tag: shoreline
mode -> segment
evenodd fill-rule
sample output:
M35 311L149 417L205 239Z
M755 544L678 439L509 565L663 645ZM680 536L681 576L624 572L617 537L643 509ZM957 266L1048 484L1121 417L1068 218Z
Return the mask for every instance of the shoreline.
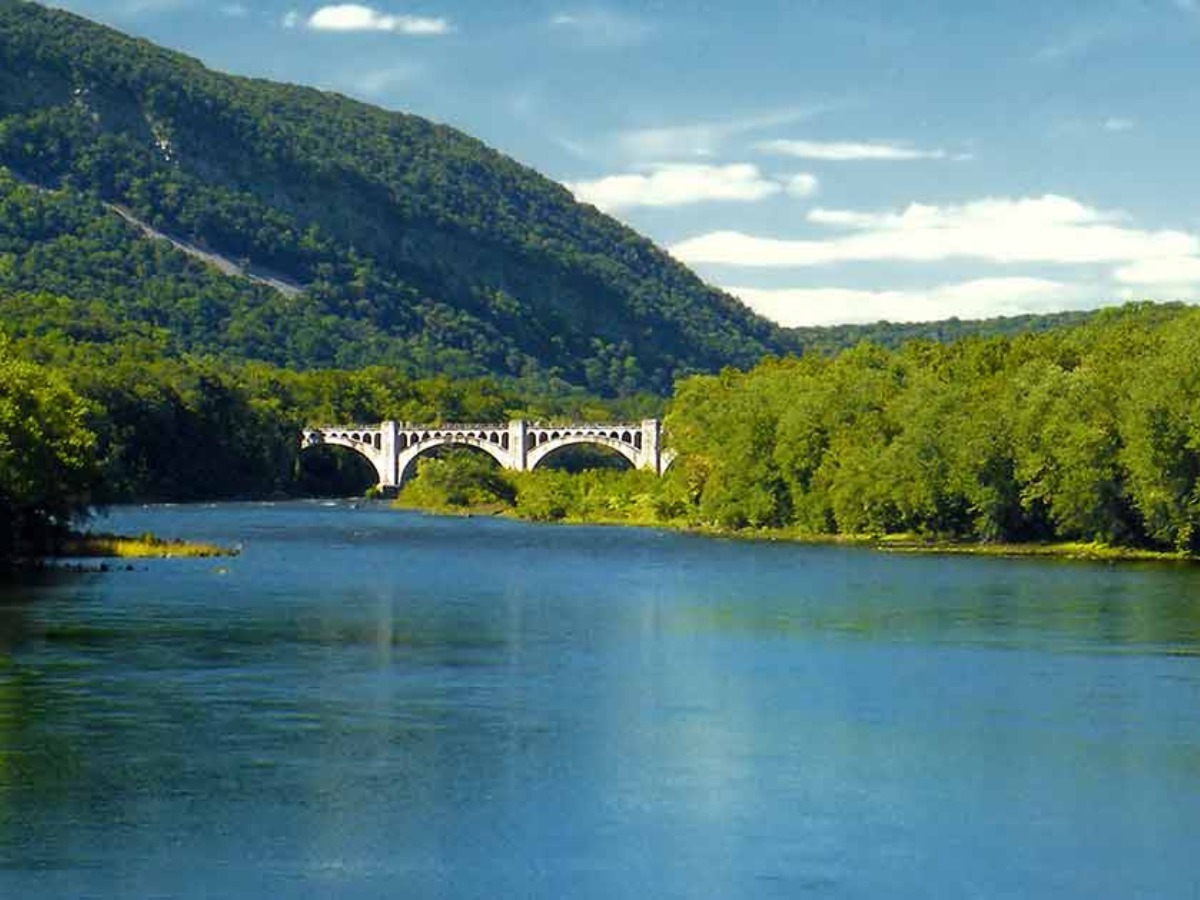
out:
M205 542L161 538L147 532L137 537L107 533L73 532L65 537L56 551L17 557L0 561L0 576L5 577L33 573L60 571L104 572L134 569L131 565L108 566L110 561L125 562L136 560L163 559L205 559L238 557L241 548L222 546ZM91 561L97 561L98 565L87 565Z
M1117 563L1147 562L1183 564L1200 564L1200 556L1183 552L1109 545L1098 542L1073 541L984 543L963 541L927 539L915 534L867 535L817 534L788 529L732 529L720 527L667 522L650 522L611 517L586 518L572 517L543 522L518 515L512 509L494 504L471 507L431 508L392 502L389 508L431 515L463 518L496 516L532 524L616 527L651 528L704 537L748 542L791 543L810 546L829 545L855 547L891 554L965 556L1019 559L1049 559Z
M239 555L240 550L203 542L159 538L151 534L145 534L135 537L105 533L73 533L66 539L58 552L40 558L50 561L66 559L154 559L234 557Z

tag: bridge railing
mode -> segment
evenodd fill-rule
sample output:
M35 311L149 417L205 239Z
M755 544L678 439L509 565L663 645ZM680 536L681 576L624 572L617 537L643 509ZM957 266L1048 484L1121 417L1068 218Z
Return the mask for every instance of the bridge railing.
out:
M609 423L587 423L583 424L573 423L547 423L537 422L528 424L528 429L568 431L574 432L587 431L600 431L607 432L617 430L641 430L641 424L617 422Z
M500 431L507 432L509 428L509 423L451 423L440 425L418 424L402 422L397 424L400 431L439 431L444 433L449 432L472 431Z

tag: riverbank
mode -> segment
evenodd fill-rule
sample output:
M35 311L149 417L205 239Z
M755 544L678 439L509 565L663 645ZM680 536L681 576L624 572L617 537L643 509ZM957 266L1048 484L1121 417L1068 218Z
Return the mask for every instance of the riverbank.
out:
M667 521L625 516L566 516L549 520L522 515L518 509L498 503L463 506L446 505L428 506L398 500L391 503L392 508L436 515L468 517L477 516L501 516L515 520L567 525L658 528L719 539L764 542L786 542L810 545L832 545L860 547L886 553L976 556L1011 558L1041 558L1114 562L1159 562L1200 563L1200 556L1181 552L1117 546L1098 542L1061 541L1037 543L992 542L988 543L933 539L914 534L865 535L829 535L784 528L737 529L678 521Z
M830 544L863 547L885 553L978 556L1010 558L1047 558L1115 562L1173 562L1200 563L1200 557L1186 553L1109 545L1100 542L986 543L929 539L909 534L885 535L824 535L796 532L785 529L735 530L710 527L684 527L684 531L735 540L783 541L807 544Z
M857 546L886 553L979 556L1010 558L1047 558L1115 562L1200 562L1200 557L1185 553L1108 545L1099 542L985 543L929 539L909 534L883 535L831 535L807 533L789 529L734 529L678 523L647 523L612 520L567 519L563 524L626 525L662 528L721 539L823 545Z

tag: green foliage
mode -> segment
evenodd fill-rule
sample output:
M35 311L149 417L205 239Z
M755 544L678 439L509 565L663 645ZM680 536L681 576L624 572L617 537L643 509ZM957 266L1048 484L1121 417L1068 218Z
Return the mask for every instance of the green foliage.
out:
M686 486L684 510L676 503L669 516L727 528L784 526L815 534L906 534L988 541L1060 540L1150 545L1188 550L1200 549L1200 337L1200 312L1180 307L1133 306L1105 312L1074 328L1007 338L969 338L950 345L910 343L897 352L866 344L830 359L768 360L751 371L690 378L679 385L666 424L671 444L681 453L677 476Z
M1128 473L1129 497L1142 519L1147 534L1158 543L1193 552L1200 550L1200 333L1194 316L1184 326L1170 331L1154 354L1141 359L1130 369L1129 383L1119 399L1119 423L1122 439L1117 451L1122 468Z
M895 350L910 342L927 342L950 343L970 337L1010 337L1082 324L1094 317L1095 313L1086 310L1037 315L1033 314L977 320L961 320L957 318L921 323L894 323L883 321L870 324L796 327L785 329L791 345L798 350L830 355L846 348L868 343Z
M290 371L262 363L235 363L207 357L163 355L161 342L152 334L103 343L74 340L70 331L46 329L9 342L9 353L48 367L87 400L86 425L96 436L95 458L98 475L92 498L103 503L134 499L181 501L264 496L282 493L344 495L362 491L375 478L372 466L349 450L336 454L314 449L298 456L298 434L305 424L375 422L385 419L431 424L447 421L505 421L519 416L546 421L630 419L659 413L662 401L642 394L605 402L580 391L557 392L489 378L451 379L444 376L417 379L385 366L354 370ZM0 309L32 303L44 308L58 308L60 300L52 296L6 295L0 288Z
M518 517L537 522L563 521L616 522L651 524L663 521L670 501L664 499L661 482L653 473L609 468L590 469L578 472L542 467L532 472L515 472L504 470L484 454L467 450L453 450L419 460L415 478L407 483L397 501L397 506L435 511L486 509L493 511L505 510Z
M406 485L399 499L400 505L434 510L511 505L516 495L515 489L504 477L494 460L479 452L455 449L446 451L442 456L422 458L418 462L417 477Z
M53 546L65 533L71 522L86 511L88 491L94 481L93 454L96 438L85 425L86 407L57 374L16 358L0 334L0 562L26 551L36 552Z

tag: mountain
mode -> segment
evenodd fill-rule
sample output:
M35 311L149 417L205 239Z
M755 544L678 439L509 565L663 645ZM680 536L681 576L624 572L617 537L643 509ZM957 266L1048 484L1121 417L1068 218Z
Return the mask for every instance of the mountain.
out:
M57 295L43 312L71 331L81 319L109 330L156 329L177 349L261 359L295 368L382 363L413 370L551 376L606 393L666 388L685 372L748 364L791 345L784 331L704 282L648 240L590 206L579 204L565 188L451 128L321 91L220 74L191 59L72 15L20 0L0 1L0 284L11 293Z
M321 91L214 73L196 60L71 15L22 0L0 0L0 324L14 336L52 334L80 342L149 341L169 356L187 353L264 361L294 369L384 365L410 375L512 375L552 387L571 385L611 396L647 389L665 394L681 374L755 364L764 354L837 350L867 340L894 347L908 340L1001 335L1078 324L1090 314L1076 313L969 321L783 329L756 315L734 298L710 286L647 239L573 197L565 188L451 128Z

